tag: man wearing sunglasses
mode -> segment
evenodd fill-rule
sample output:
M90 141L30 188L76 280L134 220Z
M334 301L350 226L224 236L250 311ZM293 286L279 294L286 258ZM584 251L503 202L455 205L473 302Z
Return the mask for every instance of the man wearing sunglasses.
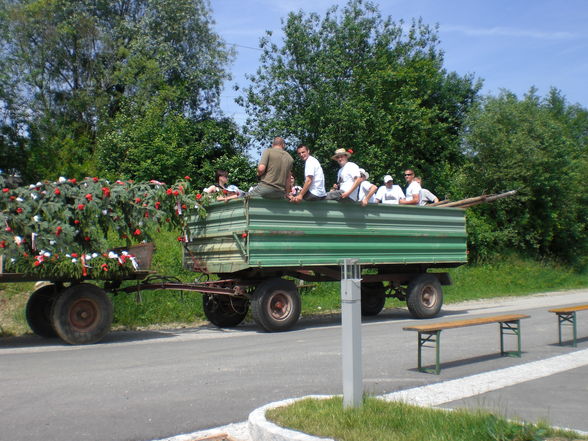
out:
M414 180L415 174L413 169L408 169L404 172L404 176L407 183L407 187L405 192L406 198L399 201L399 204L406 205L419 205L421 188L420 184Z

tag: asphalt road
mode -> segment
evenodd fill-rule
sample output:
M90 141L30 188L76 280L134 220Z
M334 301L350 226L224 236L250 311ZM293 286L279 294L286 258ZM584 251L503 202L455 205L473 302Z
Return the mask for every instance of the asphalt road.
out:
M256 408L273 401L313 394L341 394L341 332L339 315L317 319L302 319L293 331L282 333L262 333L252 324L229 331L208 327L164 331L112 332L99 344L87 346L68 346L57 340L45 340L34 336L0 339L0 441L60 441L151 440L242 421ZM444 331L442 345L442 371L440 376L416 372L416 333L401 330L403 326L424 322L413 320L405 309L386 310L376 318L365 320L362 329L364 388L366 393L378 395L522 364L588 348L588 318L579 314L579 348L557 345L557 321L547 308L588 302L588 290L449 305L436 321L517 311L532 316L522 322L523 358L500 357L497 324ZM471 398L457 401L443 407L487 407L530 420L545 419L556 425L588 431L588 413L585 409L588 398L587 365L563 373Z

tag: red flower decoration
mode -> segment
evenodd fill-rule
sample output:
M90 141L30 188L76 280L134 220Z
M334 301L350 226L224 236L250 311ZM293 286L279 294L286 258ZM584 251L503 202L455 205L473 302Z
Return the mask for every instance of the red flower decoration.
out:
M6 232L11 232L12 230L13 229L9 226L8 225L5 229Z
M155 204L155 208L158 209L161 207L161 204L158 200Z
M3 190L1 190L5 193L8 193L10 191L9 188L3 188Z
M41 261L37 260L34 262L34 266L36 267L41 265Z
M77 209L81 211L82 210L86 207L85 206L84 204L78 204Z
M58 226L56 230L56 236L58 236L62 233L62 229L63 230L61 226Z
M184 237L182 236L178 236L177 239L178 242L184 242Z
M17 197L13 195L12 194L9 198L10 201L14 201L16 198Z
M78 181L74 178L70 179L68 179L68 183L69 182L73 184L76 184L77 182Z
M23 212L23 209L20 207L19 206L16 210L16 212L20 214L21 213Z
M104 262L101 266L102 270L106 272L109 270L108 265L105 263Z
M178 190L174 190L173 193L174 196L178 196L179 195L179 191Z
M99 178L98 177L94 177L92 178L93 182L98 182L99 180Z
M141 198L137 197L136 199L135 197L135 203L137 203L137 204L141 202Z
M171 195L172 193L172 189L169 189L169 187L166 191L167 196L168 195Z
M91 201L93 198L92 194L89 193L85 195L85 198L89 201Z
M90 241L91 240L90 237L86 236L84 238L85 241Z
M187 180L191 180L190 176L185 176L184 179Z
M78 257L78 254L76 253L71 253L71 257L76 258Z
M228 194L228 190L224 189L223 190L223 194L227 195Z
M61 193L61 192L59 188L55 188L54 193L56 195L60 195Z
M107 187L102 187L102 191L103 195L104 198L109 197L111 193L109 188Z
M133 233L133 235L137 236L141 235L141 231L140 229L136 229Z
M144 215L145 218L149 218L149 212L145 212Z
M196 197L197 200L200 200L202 198L202 194L197 194Z
M80 224L80 221L76 219L75 221L74 219L74 224L76 225Z
M247 236L247 233L242 233L241 237L244 238L248 237Z
M6 246L6 241L2 240L4 241L0 241L0 248L5 248Z
M352 149L347 149L347 152L351 154L353 154L354 153Z

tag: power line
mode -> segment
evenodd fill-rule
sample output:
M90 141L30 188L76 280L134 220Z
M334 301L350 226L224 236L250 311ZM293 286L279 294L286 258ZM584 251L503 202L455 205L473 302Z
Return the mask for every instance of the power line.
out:
M227 43L233 46L238 47L250 49L253 50L262 51L264 50L259 48L248 46L242 45L234 43Z

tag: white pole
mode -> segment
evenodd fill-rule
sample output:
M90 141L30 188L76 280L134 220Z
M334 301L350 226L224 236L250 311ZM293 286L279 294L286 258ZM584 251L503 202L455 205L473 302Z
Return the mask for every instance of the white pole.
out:
M342 332L342 359L343 381L343 407L361 407L363 391L362 383L361 325L361 281L359 259L344 259L341 275Z

